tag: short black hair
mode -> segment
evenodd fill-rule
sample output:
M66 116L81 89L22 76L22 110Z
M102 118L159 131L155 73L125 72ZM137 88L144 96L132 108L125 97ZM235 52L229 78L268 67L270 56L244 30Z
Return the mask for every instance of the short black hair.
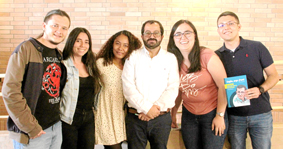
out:
M233 12L229 11L226 11L222 13L218 16L217 22L218 24L218 22L220 18L220 17L225 16L230 16L234 17L237 21L239 24L240 22L240 21L237 15Z
M164 29L162 25L159 21L153 20L149 20L145 22L144 22L142 26L141 33L143 36L144 30L145 25L149 23L150 24L156 23L159 24L160 28L161 35L162 37L164 33Z

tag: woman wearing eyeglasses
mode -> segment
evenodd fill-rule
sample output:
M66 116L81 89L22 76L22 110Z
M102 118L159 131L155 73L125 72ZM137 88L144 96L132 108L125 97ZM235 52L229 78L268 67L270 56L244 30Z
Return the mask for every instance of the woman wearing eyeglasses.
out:
M200 46L196 28L189 20L180 20L175 23L171 31L167 48L168 51L172 53L177 57L180 75L180 81L179 94L175 102L175 106L172 110L172 127L177 128L176 119L176 113L182 101L183 101L181 125L182 135L186 148L195 149L206 149L210 148L217 149L222 149L227 132L228 122L227 117L225 113L227 104L224 84L224 80L227 76L223 65L217 55L210 49Z

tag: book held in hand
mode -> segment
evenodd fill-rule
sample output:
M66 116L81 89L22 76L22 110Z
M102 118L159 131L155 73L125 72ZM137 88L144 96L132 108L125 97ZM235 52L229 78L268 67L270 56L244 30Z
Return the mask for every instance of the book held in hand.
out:
M249 89L248 88L246 75L240 75L242 76L237 76L224 78L224 81L227 98L228 108L245 106L249 106L250 104L250 100L248 100L245 96L245 90Z

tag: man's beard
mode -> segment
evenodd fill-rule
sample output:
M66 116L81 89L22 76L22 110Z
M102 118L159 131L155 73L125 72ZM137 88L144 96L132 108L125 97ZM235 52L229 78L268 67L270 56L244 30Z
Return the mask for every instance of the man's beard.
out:
M154 49L158 47L159 45L160 47L161 41L157 41L157 39L149 38L151 39L146 40L148 41L143 40L145 47L149 48L150 49ZM157 42L154 44L150 44L146 43L150 40L154 40Z

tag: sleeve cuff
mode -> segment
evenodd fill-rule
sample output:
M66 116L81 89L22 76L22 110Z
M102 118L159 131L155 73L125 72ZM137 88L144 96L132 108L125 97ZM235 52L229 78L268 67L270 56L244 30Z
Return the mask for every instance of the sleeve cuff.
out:
M36 125L34 129L32 131L28 133L29 137L34 137L39 134L39 133L42 129L43 128L39 125Z
M146 114L147 114L149 110L150 110L153 105L152 103L148 102L148 104L147 102L142 110L143 113Z

